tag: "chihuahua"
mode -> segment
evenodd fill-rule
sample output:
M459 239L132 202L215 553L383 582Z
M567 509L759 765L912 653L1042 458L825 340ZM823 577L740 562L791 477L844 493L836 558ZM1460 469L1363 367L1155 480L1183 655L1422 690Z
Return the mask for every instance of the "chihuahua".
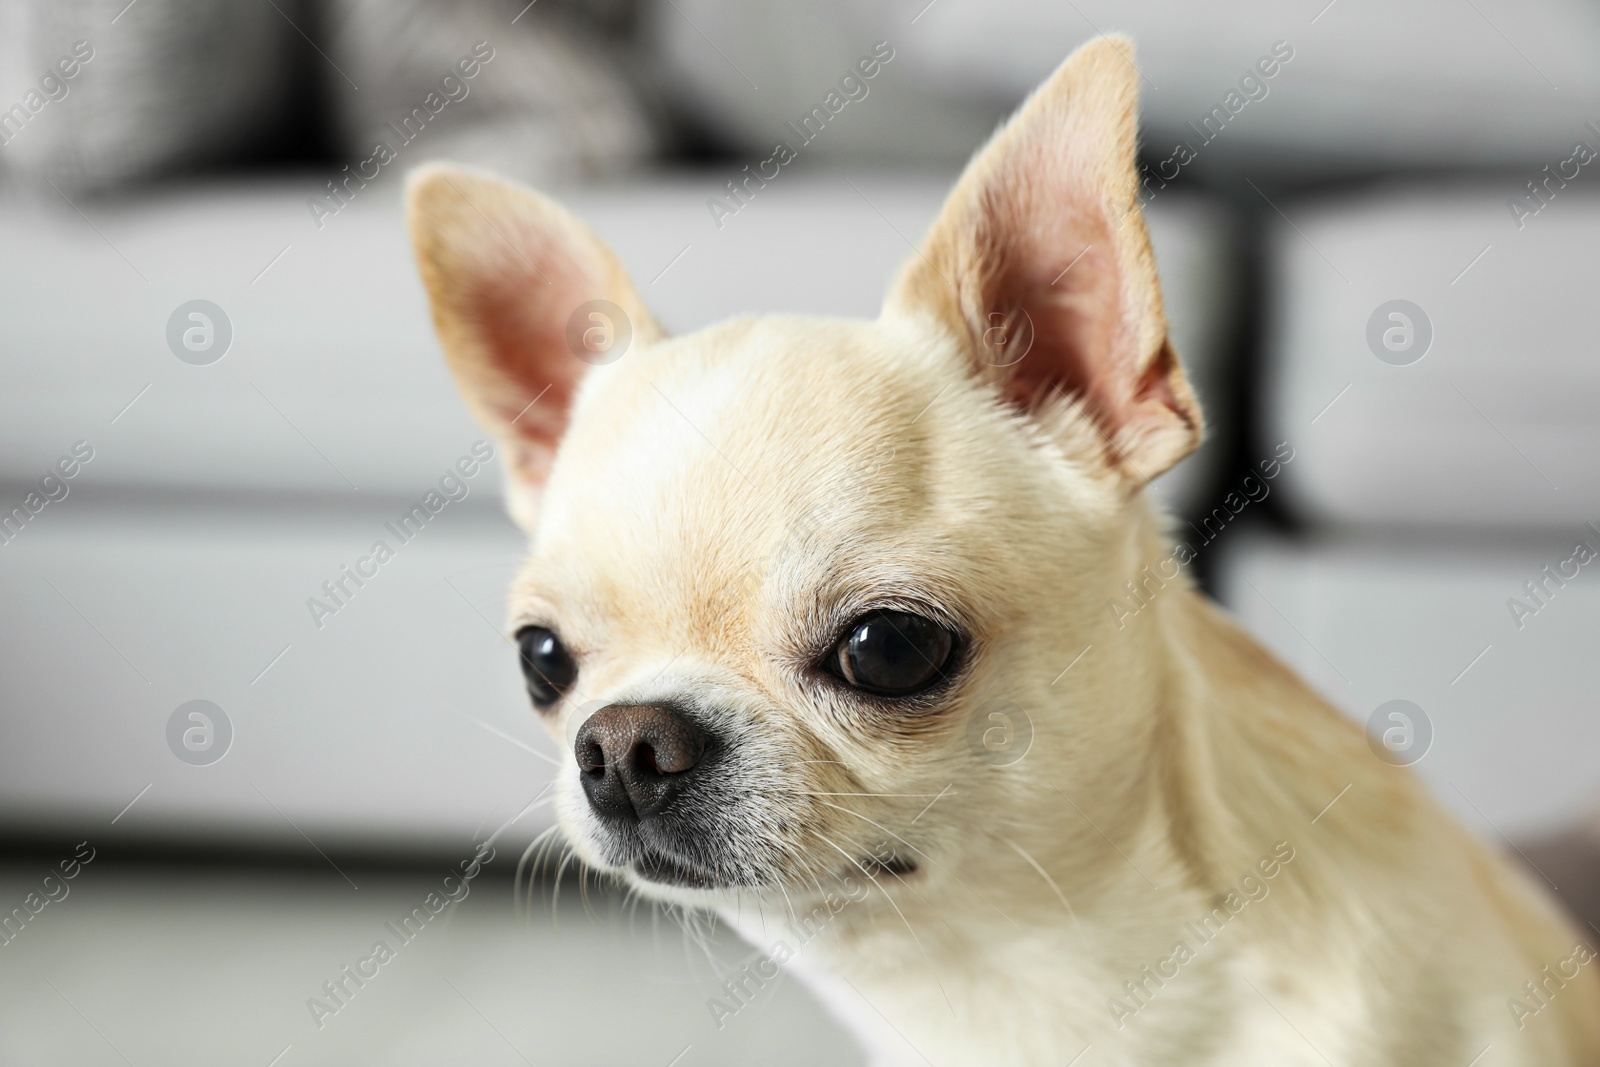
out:
M504 448L510 511L531 537L531 554L510 592L510 620L533 708L565 750L556 792L557 821L580 860L650 899L716 911L753 940L785 931L771 958L803 975L884 1064L1489 1067L1600 1064L1600 967L1593 948L1522 875L1448 817L1408 770L1377 759L1363 734L1178 575L1152 588L1148 564L1171 555L1148 485L1202 440L1202 414L1169 341L1155 264L1136 197L1137 81L1130 41L1102 37L1072 55L975 156L872 322L760 315L669 338L651 317L618 261L584 225L542 196L475 171L431 164L410 179L407 217L442 346L472 413ZM1106 605L1141 580L1148 595L1135 618L1109 619Z

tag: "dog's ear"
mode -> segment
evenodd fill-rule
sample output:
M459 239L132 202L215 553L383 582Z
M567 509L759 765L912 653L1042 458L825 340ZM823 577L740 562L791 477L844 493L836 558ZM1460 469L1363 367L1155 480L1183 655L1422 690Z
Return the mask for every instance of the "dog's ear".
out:
M1009 399L1058 431L1083 425L1071 412L1086 414L1098 433L1092 436L1109 465L1139 485L1169 468L1197 446L1203 434L1199 407L1169 344L1155 264L1137 200L1137 74L1130 40L1108 36L1085 45L1063 63L969 164L919 251L902 269L889 294L885 313L930 316L970 348L976 370L997 382Z
M555 203L531 191L479 172L443 165L429 165L412 174L407 189L407 219L436 326L450 367L474 417L499 443L507 468L508 502L513 517L531 531L539 495L567 426L576 387L589 368L621 356L627 346L651 343L662 336L619 263L591 231Z

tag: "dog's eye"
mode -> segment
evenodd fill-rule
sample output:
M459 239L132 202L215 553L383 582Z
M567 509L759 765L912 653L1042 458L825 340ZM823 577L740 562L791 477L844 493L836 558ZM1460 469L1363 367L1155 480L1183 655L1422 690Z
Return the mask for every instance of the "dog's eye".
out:
M908 696L927 689L942 679L955 647L955 637L947 628L922 616L900 611L881 610L870 613L850 624L829 658L828 669L854 688L884 696Z
M529 695L535 705L544 708L556 703L575 682L577 671L576 665L554 632L544 627L532 626L522 629L517 635L520 651L520 660Z

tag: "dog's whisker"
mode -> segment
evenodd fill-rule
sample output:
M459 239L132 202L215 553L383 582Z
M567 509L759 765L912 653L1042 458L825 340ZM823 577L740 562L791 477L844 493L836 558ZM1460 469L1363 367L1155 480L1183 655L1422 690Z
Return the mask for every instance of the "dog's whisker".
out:
M786 792L796 795L827 796L848 796L871 797L906 798L936 797L942 794L930 793L892 793L870 792L819 791L797 790L787 790Z
M563 851L559 861L553 884L552 899L552 922L558 924L559 920L558 906L562 881L566 867L571 860L576 857L576 851L569 845L564 843Z
M648 900L651 906L650 916L651 922L651 939L653 950L658 961L661 957L660 930L659 922L661 907L660 903L652 898Z
M519 916L525 922L531 919L532 901L534 881L540 860L535 854L537 852L541 855L548 841L560 832L559 825L552 825L534 838L524 850L519 860L513 885L513 902ZM527 870L528 884L525 906L522 900L522 885L525 866ZM534 857L533 862L529 866L529 857Z
M551 830L539 836L539 847L529 868L526 893L527 918L532 921L534 891L540 871L547 871L550 852L558 843L564 840L558 828L553 826Z
M1080 921L1069 900L1054 879L1037 860L1017 843L1001 836L1000 840L1017 852L1047 883L1064 906L1072 919L1080 940L1081 947L1087 952L1089 946Z
M531 863L525 888L525 904L528 922L532 923L535 913L535 892L541 881L548 879L549 866L551 853L558 843L558 838L547 838L536 853ZM544 888L547 894L550 888L545 884ZM540 871L545 872L542 879Z
M900 841L913 851L931 863L932 859L911 843L878 822L842 806L824 802L830 807L861 819L867 822ZM906 881L901 873L889 867L885 866L881 868L895 878L898 883L917 896L919 900L926 900L925 896L921 889Z
M856 859L825 835L818 831L818 835L821 839L843 855L877 888L884 899L900 918L928 965L930 973L954 1016L955 1010L938 977L932 958L904 914L888 892L876 878Z
M702 927L702 922L710 921L711 917L679 905L673 905L671 913L678 922L684 934L684 945L686 958L692 971L696 960L688 952L691 945L699 949L704 962L713 974L717 973L718 963L710 941L710 932Z
M989 897L970 885L950 868L946 867L943 872L1018 929L1022 929L1021 925L1012 917L993 903ZM909 848L932 863L933 859L926 853L898 834L872 819L845 807L824 802L828 806L864 820L905 844Z
M903 837L877 821L841 805L823 801L824 805L862 820L868 823L904 844L919 856L932 861L931 857Z
M790 922L793 926L798 927L799 923L798 917L791 899L781 879L773 879L784 900L788 913Z
M587 888L588 871L585 865L580 864L578 869L580 904L586 917L593 920L594 916L589 904Z
M553 782L548 785L515 815L501 824L485 841L485 845L492 845L507 829L536 808L555 801L555 794L551 792L548 797L544 796L555 786Z

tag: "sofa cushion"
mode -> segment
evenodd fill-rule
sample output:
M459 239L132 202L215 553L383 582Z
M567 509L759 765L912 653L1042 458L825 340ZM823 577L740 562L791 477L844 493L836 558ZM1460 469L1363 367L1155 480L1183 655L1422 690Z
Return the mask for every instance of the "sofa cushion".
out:
M1600 367L1590 324L1594 284L1593 249L1600 238L1600 196L1577 185L1554 191L1542 211L1518 221L1506 203L1517 198L1521 184L1510 176L1500 181L1465 185L1410 184L1335 198L1286 202L1272 237L1266 419L1273 440L1289 440L1300 452L1285 480L1285 497L1310 517L1350 523L1576 527L1600 516ZM1421 314L1390 302L1409 301Z

